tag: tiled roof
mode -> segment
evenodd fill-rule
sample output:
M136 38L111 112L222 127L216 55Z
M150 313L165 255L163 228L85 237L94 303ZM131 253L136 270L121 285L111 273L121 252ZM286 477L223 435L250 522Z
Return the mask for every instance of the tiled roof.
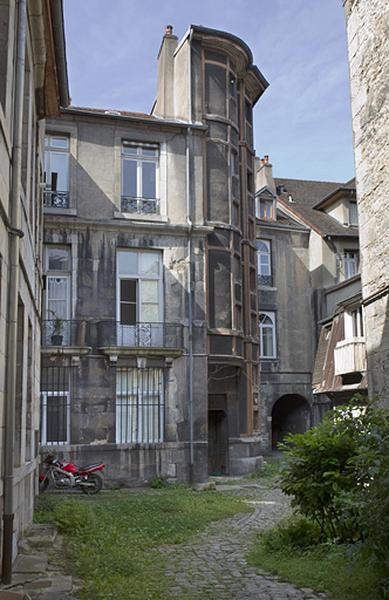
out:
M276 186L283 186L283 191L278 196L283 205L294 214L315 230L321 235L326 235L352 237L358 237L358 227L345 227L331 216L313 207L317 204L324 198L338 189L346 187L351 187L352 180L345 185L340 182L327 182L304 180L300 180L281 178L275 178L275 182ZM292 196L293 202L289 202L289 195Z

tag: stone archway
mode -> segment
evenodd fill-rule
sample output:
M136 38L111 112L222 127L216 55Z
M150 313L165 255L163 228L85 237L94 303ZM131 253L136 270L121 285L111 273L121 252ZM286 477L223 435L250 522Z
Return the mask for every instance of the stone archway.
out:
M279 398L275 403L272 410L272 448L276 449L278 443L282 441L288 433L304 433L310 426L310 407L306 399L302 396L295 394L288 394Z

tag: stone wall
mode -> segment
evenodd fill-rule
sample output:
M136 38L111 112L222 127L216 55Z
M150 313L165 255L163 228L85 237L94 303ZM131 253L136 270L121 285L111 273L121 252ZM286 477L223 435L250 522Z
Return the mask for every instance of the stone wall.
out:
M387 99L389 83L389 6L385 0L344 0L347 27L351 90L351 95L359 216L360 242L362 261L361 268L366 327L366 338L368 358L369 388L371 396L380 396L383 401L389 404L389 379L385 366L389 361L389 246L388 242L389 220L388 200L389 194L389 173L387 167L389 152L389 105Z

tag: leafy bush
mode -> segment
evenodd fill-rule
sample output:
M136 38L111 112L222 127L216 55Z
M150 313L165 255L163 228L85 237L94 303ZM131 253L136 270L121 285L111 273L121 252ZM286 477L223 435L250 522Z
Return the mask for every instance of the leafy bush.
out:
M281 474L281 489L288 495L292 496L292 504L301 514L315 522L320 528L321 539L347 543L359 541L358 549L383 573L389 573L389 414L371 404L362 408L354 403L329 412L321 424L305 433L288 436L284 445L286 462ZM389 582L386 575L382 577L382 586L389 591Z
M320 528L313 522L304 517L293 516L278 523L274 528L266 530L260 534L260 541L265 549L270 552L276 552L283 551L287 548L294 549L305 549L312 546L316 546L320 540Z

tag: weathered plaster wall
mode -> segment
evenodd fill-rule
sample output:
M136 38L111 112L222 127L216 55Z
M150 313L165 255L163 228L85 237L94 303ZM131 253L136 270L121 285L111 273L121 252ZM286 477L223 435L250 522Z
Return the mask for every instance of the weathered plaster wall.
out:
M389 7L386 0L344 0L347 26L352 109L359 217L360 243L362 258L362 285L366 324L366 338L368 358L369 391L372 396L378 395L389 404L389 377L387 367L389 360L389 246L388 242L389 220L388 200L389 194L389 105L388 101L389 79Z

